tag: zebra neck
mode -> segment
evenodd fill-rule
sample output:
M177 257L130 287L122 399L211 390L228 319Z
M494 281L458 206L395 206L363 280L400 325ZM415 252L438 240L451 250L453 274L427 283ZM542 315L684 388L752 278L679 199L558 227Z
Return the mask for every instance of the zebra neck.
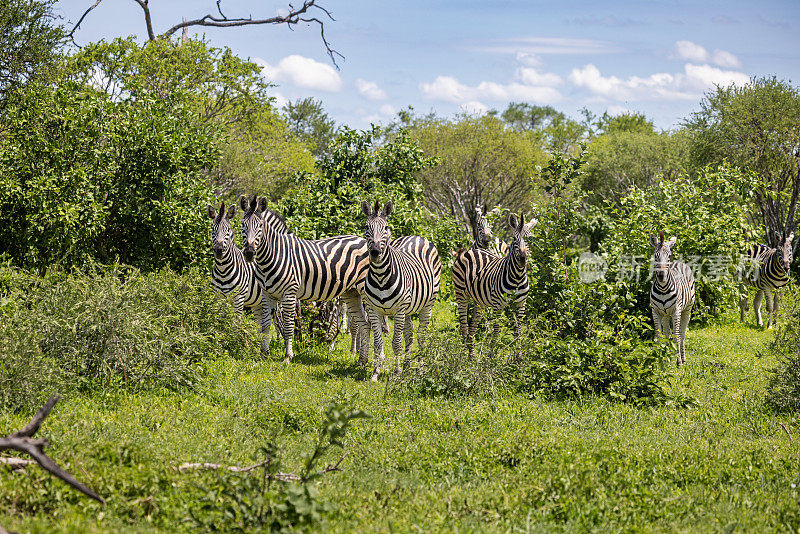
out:
M220 272L231 266L231 265L236 263L236 259L233 251L238 251L241 256L241 252L234 246L232 245L228 247L227 251L224 251L221 258L217 259L216 255L214 255L214 269L216 272Z
M667 271L667 276L662 284L657 276L655 277L653 285L654 289L657 289L659 293L664 293L668 290L672 289L675 285L675 281L674 274L671 268Z
M280 249L281 241L288 236L281 233L276 230L269 224L265 221L262 221L263 237L260 242L256 251L256 256L260 265L267 262L267 260L274 260Z
M781 278L787 278L788 272L784 268L783 262L779 255L779 251L776 250L770 258L771 268L766 270L773 272Z
M526 278L525 264L519 265L514 261L512 253L510 251L509 254L502 259L503 264L502 269L504 278L510 281L517 282L521 282L523 278Z
M393 280L399 272L399 266L396 256L396 252L390 245L383 256L374 262L370 258L369 270L368 274L376 286L382 286L387 282Z

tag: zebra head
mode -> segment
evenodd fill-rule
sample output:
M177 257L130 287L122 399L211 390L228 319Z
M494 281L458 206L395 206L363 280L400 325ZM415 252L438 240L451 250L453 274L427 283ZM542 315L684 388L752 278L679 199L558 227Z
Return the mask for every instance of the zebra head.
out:
M366 227L366 239L371 261L378 261L385 255L391 235L391 231L388 226L387 217L393 212L393 205L391 201L387 202L381 210L377 200L372 209L367 201L362 201L362 210L367 218Z
M671 248L676 241L676 237L674 236L665 242L663 229L657 238L656 234L651 234L650 241L654 248L654 269L658 281L661 285L666 282L672 262L671 259Z
M244 213L242 223L243 251L244 258L248 262L252 262L255 256L255 252L263 238L263 213L266 208L267 203L266 198L258 198L256 194L248 201L247 197L243 195L240 198L240 206Z
M512 232L511 240L509 244L509 255L514 263L518 267L524 267L527 261L529 249L527 244L524 239L530 234L530 230L536 223L535 219L526 224L521 214L518 218L514 213L509 214L508 222Z
M212 249L217 260L223 259L223 257L234 244L233 231L230 222L235 215L236 209L236 204L231 204L226 214L225 209L225 205L222 201L218 214L213 205L207 204L207 213L212 222Z
M483 208L477 207L476 208L475 242L478 248L487 249L490 244L492 235L490 226L486 217L488 212L486 204Z
M777 249L777 253L780 257L782 266L787 273L789 272L791 264L793 260L793 251L792 242L794 237L794 233L791 233L787 238L784 233L784 238L777 240L779 244Z

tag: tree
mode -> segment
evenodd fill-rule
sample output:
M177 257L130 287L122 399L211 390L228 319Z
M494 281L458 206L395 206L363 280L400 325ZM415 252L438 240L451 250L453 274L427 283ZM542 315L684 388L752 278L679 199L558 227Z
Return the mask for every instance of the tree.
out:
M63 36L62 28L56 24L53 9L54 0L11 0L0 4L0 111L4 107L9 95L17 88L32 80L47 66L55 62Z
M288 102L284 107L283 115L291 131L301 140L308 144L313 154L319 158L326 155L330 144L336 135L336 128L335 121L328 116L323 107L321 101L309 97L304 99L298 99L294 103Z
M692 135L691 156L694 164L703 165L727 161L752 174L756 178L750 185L755 203L753 219L764 228L767 243L774 248L782 236L787 236L796 230L800 221L797 211L800 188L800 89L788 82L772 78L753 78L749 85L721 87L705 95L700 108L685 124ZM800 240L795 240L795 251Z
M288 13L264 18L254 18L250 15L246 17L229 17L223 12L222 0L216 0L217 13L207 13L202 16L190 19L185 18L167 29L160 34L156 34L151 15L149 0L134 0L142 9L148 40L153 41L164 39L169 40L178 30L182 31L182 40L185 40L189 28L196 27L231 28L252 25L286 25L291 28L301 23L315 23L319 26L321 38L331 60L335 64L335 56L344 57L331 48L324 34L324 22L311 14L316 10L322 13L330 20L334 20L330 12L325 8L317 4L317 0L304 0L300 7L294 8L290 3ZM74 41L74 35L86 17L103 1L95 0L93 4L84 12L68 35Z
M463 116L453 121L433 118L417 125L411 132L411 136L428 155L438 157L439 164L421 171L419 175L427 204L436 214L455 218L471 230L476 226L476 208L484 205L505 207L517 212L528 207L535 187L533 178L536 174L536 165L544 162L547 156L530 138L527 133L505 128L504 122L495 117L488 116L478 117Z
M563 113L550 106L539 106L526 103L510 103L506 110L502 114L502 118L513 130L521 132L532 132L539 138L549 152L569 153L575 149L586 132L585 125L569 118Z

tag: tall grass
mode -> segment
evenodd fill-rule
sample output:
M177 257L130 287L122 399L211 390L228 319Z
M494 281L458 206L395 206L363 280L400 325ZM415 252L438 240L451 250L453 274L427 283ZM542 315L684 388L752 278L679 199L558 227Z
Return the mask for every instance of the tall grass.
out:
M203 374L202 359L226 353L239 357L252 353L257 345L257 325L252 321L239 318L228 303L218 298L211 287L206 273L193 268L180 275L167 269L145 275L134 268L115 265L110 267L93 267L87 272L48 272L41 280L6 266L0 275L0 319L0 402L17 410L34 408L49 394L123 387L133 390L161 387L175 389L196 387Z

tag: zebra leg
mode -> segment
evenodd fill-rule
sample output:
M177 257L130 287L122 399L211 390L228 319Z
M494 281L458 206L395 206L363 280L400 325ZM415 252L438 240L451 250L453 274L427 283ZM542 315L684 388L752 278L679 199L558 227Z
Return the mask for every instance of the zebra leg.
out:
M273 314L273 312L276 306L276 301L264 295L262 298L261 307L261 330L263 334L261 342L261 351L264 356L269 355L270 330ZM276 330L281 334L282 327L276 315Z
M428 329L430 328L434 303L430 303L421 310L419 314L419 325L417 337L418 345L418 350L423 350L427 337Z
M481 320L483 313L483 308L476 302L474 306L472 316L469 325L468 340L467 344L470 358L474 356L474 337L478 326Z
M402 370L402 363L404 351L403 348L403 333L406 320L406 315L405 310L399 309L394 316L394 331L392 341L392 346L396 363L396 368L399 374Z
M289 363L293 358L293 339L295 326L296 300L294 293L285 293L280 304L284 323L284 330L283 334L286 348L286 355L283 363Z
M773 294L772 289L768 288L764 290L766 298L767 316L767 328L770 329L773 327L775 321L773 319L774 306L773 305Z
M405 366L410 362L412 354L413 336L414 330L413 323L411 318L411 314L407 314L403 330L404 345L405 361Z
M351 348L358 347L359 358L358 363L365 366L368 362L369 348L370 319L361 299L360 294L355 290L343 293L342 297L347 306L349 316L351 337L356 331L355 340L351 339Z
M748 306L748 290L743 284L740 288L740 296L739 300L740 314L740 322L745 322L745 316Z
M661 318L657 311L655 307L651 307L651 310L654 323L654 339L657 341L662 334L662 327Z
M373 373L371 378L372 382L376 382L381 371L381 367L385 358L383 347L383 337L382 328L383 316L381 313L380 315L370 308L368 312L370 323L373 331L375 344L374 347L375 360Z
M458 317L462 339L462 341L466 344L468 340L469 324L469 300L466 294L458 294L456 297L458 308Z
M777 324L778 311L779 301L780 300L778 290L777 292L777 288L773 293L773 297L774 301L773 306L773 319L772 323L770 327L771 327Z
M677 366L679 366L685 361L683 339L681 329L681 310L676 306L676 307L672 317L673 328L675 339L678 349Z
M686 334L690 320L691 314L691 308L682 310L680 320L680 325L681 347L680 345L681 364L685 364L686 360L685 355L685 346Z
M762 327L763 323L761 315L761 304L764 297L764 290L758 290L754 299L753 303L756 321L758 327Z

